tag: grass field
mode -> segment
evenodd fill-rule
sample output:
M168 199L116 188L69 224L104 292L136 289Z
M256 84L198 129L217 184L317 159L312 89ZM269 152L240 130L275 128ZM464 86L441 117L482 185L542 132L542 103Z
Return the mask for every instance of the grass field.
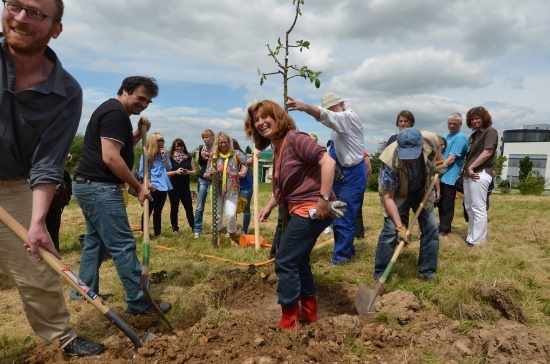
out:
M480 287L495 287L509 295L523 310L531 327L548 332L550 325L550 196L533 196L492 194L491 201L488 243L469 249L464 243L467 227L462 214L461 200L458 200L452 234L441 238L438 277L432 282L422 282L416 278L418 250L418 239L414 238L398 259L388 284L388 291L399 289L413 292L421 301L423 305L464 323L491 320L491 309L471 311L471 303L484 304L476 294ZM164 207L162 236L151 240L151 273L165 271L167 279L152 287L153 296L174 303L174 309L170 314L171 320L180 321L186 318L206 315L214 304L206 299L209 286L205 283L224 268L266 261L270 255L268 249L238 248L230 247L227 238L221 248L214 248L209 231L211 224L210 206L208 202L203 225L206 232L198 239L193 239L193 234L185 222L183 207L180 208L180 236L172 236L169 220L169 205ZM378 195L367 191L363 211L366 230L365 238L356 240L357 255L349 264L334 266L329 264L333 246L329 244L312 252L312 266L317 282L344 282L355 284L363 282L372 287L374 256L377 240L383 221ZM0 272L0 358L7 363L27 352L40 342L28 326L17 293L3 272ZM85 232L84 220L79 207L72 201L64 212L61 234L61 249L64 262L78 274L80 258L79 235ZM103 320L99 325L96 313L80 309L80 305L67 301L73 318L71 324L88 337L102 340L108 333L117 331ZM101 268L100 294L113 293L108 302L112 307L125 308L124 292L111 260L106 261ZM142 210L136 199L131 197L127 208L132 226L138 226ZM272 241L277 219L275 212L268 222L260 225L260 233L268 243ZM270 197L270 185L260 185L260 206ZM138 256L142 254L142 235L136 231ZM322 234L318 242L329 240L333 236ZM216 256L233 262L226 262L208 256ZM157 246L165 246L172 250L161 249ZM65 286L67 298L70 287ZM253 221L249 233L253 234ZM415 228L413 237L418 236Z

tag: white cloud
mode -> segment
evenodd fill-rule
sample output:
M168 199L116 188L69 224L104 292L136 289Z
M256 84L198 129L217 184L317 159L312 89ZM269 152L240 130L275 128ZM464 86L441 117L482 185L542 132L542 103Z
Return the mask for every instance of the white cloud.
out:
M241 108L234 108L227 111L227 114L232 116L239 117L243 119L246 115L246 111Z
M331 86L338 90L350 90L373 96L387 95L391 96L439 91L451 88L459 88L463 87L476 88L487 86L491 81L488 75L488 62L468 62L464 60L461 54L450 50L438 51L431 49L421 49L388 54L380 57L374 57L364 61L359 68L341 76L335 76L332 80Z
M380 0L358 1L306 0L290 38L293 45L298 38L311 41L310 49L302 52L292 49L290 63L321 71L321 89L317 89L306 80L298 78L289 81L289 94L316 105L324 92L337 91L360 116L364 122L366 149L372 153L378 139L395 133L395 117L400 110L408 109L416 115L418 127L445 133L446 116L455 110L464 113L472 106L486 105L494 118L497 131L534 122L550 123L550 105L547 101L546 86L550 80L548 61L550 57L550 24L547 20L550 4L547 0L527 0L519 2L505 2L494 0L459 0L451 2L436 0ZM65 0L64 31L52 44L62 62L86 89L82 129L93 110L104 100L115 95L122 78L131 74L148 74L159 80L162 92L145 114L154 116L156 125L164 134L183 136L190 148L201 143L200 132L208 127L216 131L226 129L246 146L242 124L246 107L255 99L272 99L282 104L282 79L280 75L270 76L263 87L259 85L258 67L265 72L278 71L277 65L267 54L266 44L274 45L292 24L294 12L291 0L258 0L246 3L229 0L167 0L156 2L141 0L98 0L88 2ZM299 127L319 135L322 142L330 133L308 116L292 113Z

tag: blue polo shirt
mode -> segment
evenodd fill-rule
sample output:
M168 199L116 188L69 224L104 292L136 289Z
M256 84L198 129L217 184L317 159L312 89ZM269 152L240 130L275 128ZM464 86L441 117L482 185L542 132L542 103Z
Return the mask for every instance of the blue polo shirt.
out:
M447 171L441 178L441 182L450 185L454 185L459 175L469 147L468 140L467 136L463 132L459 132L453 135L449 134L444 137L447 141L447 146L444 152L443 157L444 160L448 158L449 155L455 155L456 157L454 163L448 166Z

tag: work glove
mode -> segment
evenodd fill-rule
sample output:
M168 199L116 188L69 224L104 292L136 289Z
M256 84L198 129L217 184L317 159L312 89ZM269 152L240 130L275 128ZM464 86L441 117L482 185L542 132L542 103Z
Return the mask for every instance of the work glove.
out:
M444 162L443 160L438 160L440 161L436 161L435 168L435 173L437 173L441 176L442 175L447 171L447 167Z
M400 226L402 227L396 228L396 230L398 237L398 241L399 241L403 240L407 246L407 244L409 244L410 233L407 232L407 227L404 225Z
M347 204L347 203L340 201L330 201L329 204L330 215L332 218L339 219L343 217L346 210Z

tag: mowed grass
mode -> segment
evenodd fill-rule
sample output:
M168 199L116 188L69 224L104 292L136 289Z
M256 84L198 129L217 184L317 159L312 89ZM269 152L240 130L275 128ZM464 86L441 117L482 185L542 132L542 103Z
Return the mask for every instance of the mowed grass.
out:
M388 283L388 291L400 289L413 292L422 302L423 307L435 310L450 318L460 320L465 328L474 320L494 320L495 310L475 294L481 287L493 287L511 297L525 313L529 326L549 332L550 322L550 196L532 196L493 194L490 199L488 243L468 249L464 242L468 224L463 220L462 201L457 199L452 233L440 240L439 269L437 279L426 282L416 279L419 240L417 226L413 230L413 239L398 259ZM152 296L173 303L174 309L167 316L172 323L182 322L191 317L210 317L214 320L223 320L223 310L216 301L211 284L212 279L224 279L220 271L241 267L246 270L248 264L264 262L269 259L269 248L230 248L227 237L221 248L213 247L211 233L211 204L207 201L203 229L205 233L196 240L186 222L183 207L180 206L180 236L174 237L171 232L168 203L164 207L162 236L151 240L150 264L151 276L160 271L166 271L166 280L152 284ZM378 193L366 192L363 214L366 230L364 239L355 239L357 256L349 264L334 266L329 264L332 252L332 243L312 252L312 266L317 282L333 283L344 282L355 284L363 282L373 288L373 266L377 241L383 222ZM40 342L28 325L17 292L12 286L4 273L0 271L0 359L0 363L12 362ZM61 233L61 248L64 263L78 274L80 259L79 235L86 231L82 212L73 200L64 212ZM90 305L67 300L73 326L86 337L100 341L118 331ZM112 261L106 261L100 271L100 294L113 293L107 303L126 319L132 320L122 312L125 308L124 293ZM260 233L269 244L273 238L277 220L276 210L268 221L260 225ZM132 196L127 209L132 226L139 226L142 208ZM259 200L262 207L271 194L270 185L260 185ZM137 251L141 259L143 249L143 235L136 231ZM321 234L319 242L329 241L333 235ZM255 234L253 220L248 234ZM66 298L70 290L69 285L64 285ZM472 307L478 308L472 316ZM239 216L239 227L243 219Z

